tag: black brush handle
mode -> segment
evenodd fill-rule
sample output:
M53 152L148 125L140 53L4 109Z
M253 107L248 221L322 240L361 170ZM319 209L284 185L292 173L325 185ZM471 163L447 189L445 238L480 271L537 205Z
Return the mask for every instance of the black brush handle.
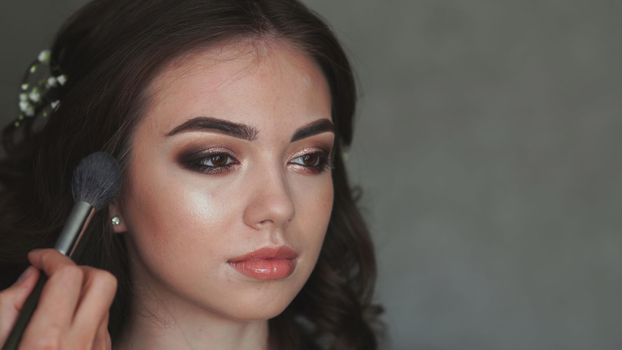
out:
M13 327L4 345L3 344L2 350L17 350L24 332L38 304L41 293L46 282L47 278L42 271L34 288L25 302Z
M71 257L91 220L96 210L87 202L80 201L75 203L62 231L56 243L55 248L62 254ZM18 347L24 332L37 306L43 287L48 279L42 271L35 287L25 302L21 310L17 320L10 334L1 350L16 350Z

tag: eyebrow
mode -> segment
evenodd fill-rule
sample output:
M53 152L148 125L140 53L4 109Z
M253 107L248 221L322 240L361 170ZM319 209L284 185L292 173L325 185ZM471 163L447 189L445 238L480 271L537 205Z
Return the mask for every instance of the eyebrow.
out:
M203 116L199 116L188 120L169 131L165 136L171 136L185 132L197 131L216 132L242 139L249 141L255 140L259 132L256 128L248 125L236 123L216 118ZM334 124L328 119L319 119L297 129L289 142L294 142L313 135L325 132L335 132Z
M229 121L211 117L199 116L190 119L179 125L167 133L166 136L172 136L183 132L200 131L215 131L238 138L250 141L252 141L256 139L258 132L256 128L247 125L235 123Z
M328 119L319 119L299 128L295 131L290 141L290 142L294 142L307 137L321 133L326 132L330 132L335 133L335 128L333 123Z

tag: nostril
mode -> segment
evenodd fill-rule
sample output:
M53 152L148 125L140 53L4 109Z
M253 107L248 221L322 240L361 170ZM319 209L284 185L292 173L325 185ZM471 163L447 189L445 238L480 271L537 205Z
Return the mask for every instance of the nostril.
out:
M274 220L270 219L266 219L259 222L260 225L270 224L274 224Z

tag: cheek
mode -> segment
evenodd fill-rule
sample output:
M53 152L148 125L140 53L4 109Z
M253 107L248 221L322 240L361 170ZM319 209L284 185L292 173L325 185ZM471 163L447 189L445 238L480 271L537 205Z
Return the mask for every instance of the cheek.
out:
M169 167L161 169L152 168L148 173L146 167L134 172L130 179L124 198L124 214L128 223L129 235L135 246L138 254L145 260L157 263L164 261L176 261L183 264L189 257L197 255L205 257L199 261L207 262L216 261L222 255L226 229L232 225L234 209L227 207L227 202L223 201L218 191L205 186L199 186Z
M329 174L312 178L301 178L296 180L293 185L292 195L296 204L296 215L295 220L301 229L292 231L298 232L302 235L301 239L304 243L306 249L317 258L323 242L331 215L333 204L333 187L331 175Z

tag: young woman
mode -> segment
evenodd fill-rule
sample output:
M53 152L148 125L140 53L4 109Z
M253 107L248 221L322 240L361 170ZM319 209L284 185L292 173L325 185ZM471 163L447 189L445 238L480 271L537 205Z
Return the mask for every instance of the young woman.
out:
M40 272L49 276L37 308L22 339L22 348L211 349L377 349L378 307L372 304L376 264L368 231L356 207L341 153L350 145L356 93L351 70L345 54L327 26L299 2L288 0L95 0L84 7L67 22L55 40L49 61L44 54L36 70L49 63L49 82L32 97L32 84L23 86L20 117L4 130L3 141L6 153L0 164L0 256L6 288L0 294L0 344L4 341ZM73 262L51 249L32 249L52 246L72 206L70 186L72 171L82 157L102 149L118 159L124 172L121 193L94 218ZM12 281L27 267L26 256L31 265L16 283Z

